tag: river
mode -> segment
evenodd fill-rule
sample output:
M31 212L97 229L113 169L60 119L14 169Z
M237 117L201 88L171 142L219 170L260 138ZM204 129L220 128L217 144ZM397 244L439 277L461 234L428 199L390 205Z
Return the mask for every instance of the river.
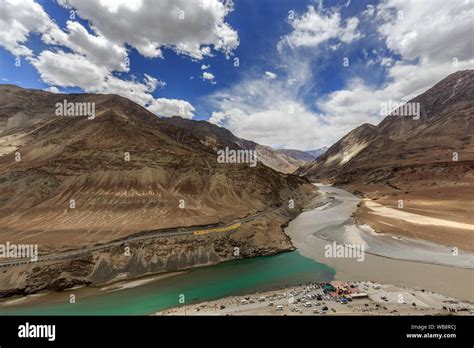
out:
M473 301L474 270L429 263L430 259L440 263L447 262L441 246L426 247L424 243L399 240L355 228L351 215L356 209L359 199L348 192L334 187L319 185L321 195L315 198L320 207L301 213L285 230L298 250L273 256L260 257L230 261L212 266L196 268L174 275L149 277L141 280L118 283L114 286L81 288L62 292L35 295L7 301L8 305L0 305L0 314L13 315L29 314L36 315L144 315L180 305L180 299L189 304L230 296L247 294L311 282L328 281L335 278L345 280L370 280L410 288L427 289L458 298ZM331 241L364 243L368 249L362 262L352 258L327 258L323 249ZM459 261L462 266L473 255L463 254ZM77 297L74 304L69 303L71 293Z
M400 239L395 239L388 235L374 233L369 229L364 229L355 225L351 215L356 209L360 199L349 192L332 186L318 185L320 193L317 200L322 206L302 213L295 220L291 221L285 231L290 237L294 246L305 256L332 267L337 271L336 278L343 280L371 280L403 287L419 289L426 289L464 300L474 301L474 277L473 262L474 258L472 253L460 252L458 256L453 256L449 247L439 245L418 240ZM334 241L344 244L363 244L365 248L364 258L361 262L354 258L326 257L325 250L326 246Z
M299 252L295 251L277 255L229 261L213 266L195 268L180 274L157 280L130 288L129 286L139 282L125 282L123 288L118 290L108 286L101 288L81 288L68 291L29 296L29 298L20 302L9 300L15 304L0 306L0 315L147 315L171 307L179 306L182 300L185 305L235 295L240 295L270 290L287 286L319 281L328 281L333 279L335 271L329 267L304 257ZM71 293L75 295L76 299L74 305L69 302Z

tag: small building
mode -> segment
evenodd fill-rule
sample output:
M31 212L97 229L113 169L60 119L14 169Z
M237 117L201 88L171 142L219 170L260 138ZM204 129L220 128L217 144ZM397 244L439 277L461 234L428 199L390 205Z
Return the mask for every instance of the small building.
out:
M352 297L352 295L360 292L359 288L355 285L349 282L339 281L333 281L329 283L332 287L334 290L329 292L329 293L332 297L336 299Z
M326 284L325 284L323 289L327 291L328 292L332 292L336 291L336 289L332 284L328 283Z

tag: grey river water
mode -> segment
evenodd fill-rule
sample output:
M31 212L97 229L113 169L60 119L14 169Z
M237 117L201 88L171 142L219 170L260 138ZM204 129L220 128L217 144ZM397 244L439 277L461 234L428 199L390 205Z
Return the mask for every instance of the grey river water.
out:
M343 280L370 280L404 287L430 290L458 298L467 300L474 301L474 285L473 254L461 252L458 256L453 256L449 247L437 245L432 243L405 239L399 240L387 235L378 234L355 226L350 216L356 210L359 198L344 190L331 186L319 185L319 189L322 194L317 199L320 203L327 203L315 209L304 212L291 222L285 231L291 238L292 242L302 254L307 257L335 268L337 272L336 277ZM366 247L363 261L359 261L355 258L345 258L325 257L325 247L334 241L343 244L362 244Z

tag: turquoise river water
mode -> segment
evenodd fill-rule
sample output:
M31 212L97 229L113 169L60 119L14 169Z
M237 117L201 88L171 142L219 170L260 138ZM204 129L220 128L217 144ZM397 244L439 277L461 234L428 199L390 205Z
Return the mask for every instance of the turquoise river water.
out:
M294 251L277 255L229 261L217 265L192 269L184 273L150 282L136 287L107 292L98 290L90 296L81 297L79 290L74 304L69 303L69 295L75 291L64 292L64 296L60 296L61 300L40 300L41 297L31 303L1 306L0 315L147 315L171 307L179 306L184 294L185 305L230 296L247 294L270 290L280 287L297 285L312 282L330 281L334 278L335 270L323 264L316 262L301 255L298 251Z

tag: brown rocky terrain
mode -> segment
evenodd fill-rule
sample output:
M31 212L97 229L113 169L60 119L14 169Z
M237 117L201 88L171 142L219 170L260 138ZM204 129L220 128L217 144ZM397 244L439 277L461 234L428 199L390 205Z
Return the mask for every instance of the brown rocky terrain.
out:
M326 153L313 162L298 169L296 173L317 182L329 182L362 194L367 198L360 207L357 217L360 222L369 224L378 231L417 237L474 251L474 234L473 225L474 208L473 204L474 190L474 70L458 71L447 77L425 92L409 102L421 105L421 116L418 120L411 116L397 116L393 113L389 115L377 126L365 124L353 130L328 149ZM395 210L408 214L395 214ZM437 222L428 218L438 218Z
M123 250L94 252L72 259L19 266L3 271L0 281L5 295L16 291L31 292L46 288L60 288L82 283L111 280L117 273L125 273L132 277L144 273L159 272L219 262L233 257L232 250L235 245L242 247L241 257L275 253L293 248L282 228L314 193L314 187L305 179L277 172L261 163L252 168L249 164L218 163L214 144L205 144L199 134L161 119L129 100L116 95L58 94L24 89L10 85L0 85L0 219L0 242L39 244L39 255L104 243L149 231L172 227L225 223L269 209L282 208L274 212L246 223L235 232L213 235L166 238L135 245L131 249L142 252L122 261ZM95 103L95 119L82 116L55 116L55 103L69 101ZM113 269L100 278L99 260ZM131 272L133 262L144 264L141 269ZM289 199L295 200L295 209L288 208ZM142 254L153 260L149 267Z
M277 171L284 173L293 173L297 168L315 158L303 151L286 149L274 149L268 146L261 145L254 142L237 137L228 130L224 128L205 121L196 121L182 118L178 116L169 118L163 118L163 121L167 121L177 127L186 129L190 131L200 139L203 144L220 149L227 147L232 148L238 148L257 151L258 156L258 160L267 166Z
M239 258L267 255L271 255L283 251L294 250L289 238L281 230L288 220L296 216L299 211L274 212L265 218L259 218L242 226L238 231L232 233L212 234L202 236L196 235L169 237L129 242L125 240L122 244L113 246L104 250L88 252L76 257L36 262L0 268L0 298L18 295L26 295L45 290L62 290L81 285L95 285L108 283L118 280L137 278L150 274L178 271L199 266L205 266ZM234 253L236 249L240 250L238 254ZM124 251L129 248L129 255Z

